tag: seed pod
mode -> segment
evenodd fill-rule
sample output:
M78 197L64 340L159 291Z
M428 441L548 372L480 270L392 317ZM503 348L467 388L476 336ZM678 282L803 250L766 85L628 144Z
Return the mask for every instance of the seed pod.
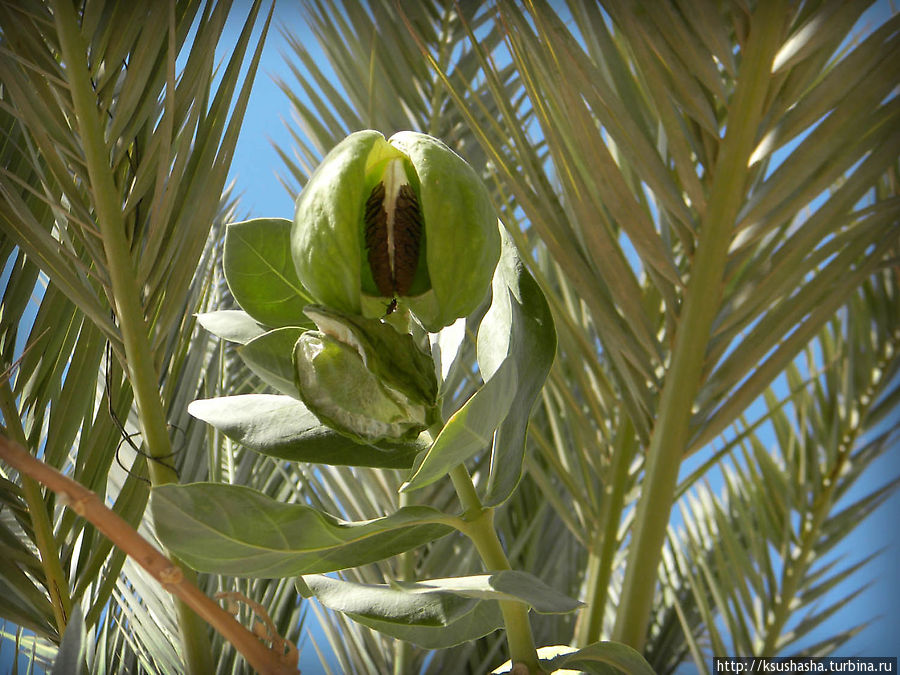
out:
M428 330L433 332L474 311L486 294L500 253L497 222L486 188L469 165L437 139L415 132L400 132L387 140L378 132L369 130L353 133L332 150L310 178L297 200L291 243L294 262L301 282L319 304L346 312L374 318L384 315L385 306L406 309Z

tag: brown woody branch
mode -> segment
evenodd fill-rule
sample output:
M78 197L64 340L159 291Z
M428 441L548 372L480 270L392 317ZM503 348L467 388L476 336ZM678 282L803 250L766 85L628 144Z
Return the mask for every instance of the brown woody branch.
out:
M61 502L86 519L120 549L136 561L168 591L180 599L238 649L252 667L263 675L297 675L296 652L281 655L270 649L215 602L183 577L182 570L139 534L124 520L104 505L97 495L34 457L20 446L0 436L0 457L18 471L31 477L59 495Z

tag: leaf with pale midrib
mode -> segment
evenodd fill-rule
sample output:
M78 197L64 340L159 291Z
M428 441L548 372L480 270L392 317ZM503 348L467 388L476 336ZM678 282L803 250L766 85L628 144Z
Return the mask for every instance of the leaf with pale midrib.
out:
M151 502L158 536L167 549L198 571L246 577L273 578L339 570L374 562L423 545L449 533L452 528L441 523L444 514L432 508L421 506L402 508L386 517L360 522L347 522L303 504L287 504L273 499L260 492L243 486L208 483L195 483L183 485L169 484L153 488Z
M245 394L211 399L200 399L190 403L188 410L192 415L212 425L228 437L261 454L291 461L341 465L389 468L408 468L416 455L425 445L418 441L406 444L381 442L378 446L361 444L325 426L298 400L292 397L268 394Z
M229 224L226 229L223 264L225 276L232 293L242 309L259 322L272 327L299 326L307 322L302 310L311 300L297 277L290 248L291 221L283 218L260 218Z

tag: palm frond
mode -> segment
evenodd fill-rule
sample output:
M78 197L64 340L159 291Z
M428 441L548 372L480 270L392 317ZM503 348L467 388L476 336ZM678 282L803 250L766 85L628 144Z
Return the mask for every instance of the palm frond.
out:
M254 3L222 72L216 73L216 50L231 3L188 1L136 6L90 1L73 14L71 8L42 2L3 4L0 8L0 115L4 161L0 174L0 251L11 272L4 285L0 352L6 372L3 379L3 432L105 498L131 525L141 524L147 500L147 462L140 432L147 429L134 406L133 386L148 384L170 426L174 454L158 459L189 480L205 477L209 465L204 455L193 450L206 431L187 422L186 402L199 396L212 357L195 324L194 312L215 296L209 278L217 250L209 229L227 214L222 195L241 120L264 41L266 25L252 54L248 53L262 3ZM3 522L24 553L3 580L34 598L31 614L17 613L15 602L0 607L5 617L33 627L40 637L57 643L72 602L83 606L91 634L101 640L89 657L98 669L156 670L154 653L171 673L184 669L171 598L133 568L94 528L19 477L8 475L10 490L3 495ZM137 382L120 326L126 304L137 303L155 381ZM115 269L124 265L137 293L126 299L114 285ZM113 250L104 230L114 220L125 252Z
M501 41L499 28L488 23L490 16L477 2L424 2L399 12L396 3L380 0L369 3L340 2L332 5L316 1L304 5L305 17L328 63L323 65L295 36L285 34L291 53L286 62L293 79L277 78L278 85L290 101L299 130L291 129L295 156L279 148L290 177L282 179L290 194L295 195L327 151L350 132L370 127L387 135L410 128L439 136L475 166L482 166L485 159L464 128L462 118L446 96L442 81L417 54L423 47L450 70L449 78L463 86L473 83L479 67L468 47L460 55L452 54L462 42L467 25L485 29L483 44L490 48ZM405 20L418 28L415 36L402 27Z
M885 271L866 281L843 311L828 324L806 350L806 368L822 368L817 375L806 379L799 366L791 366L786 376L796 387L785 407L770 389L766 398L770 407L766 416L776 442L768 448L759 433L750 434L720 462L726 488L717 495L708 482L695 483L682 507L683 525L670 532L667 587L680 598L682 616L678 618L686 634L700 635L714 653L778 654L786 652L826 656L863 627L852 625L834 634L825 644L810 644L812 633L865 588L858 574L880 551L875 550L849 555L838 546L857 525L900 487L900 477L888 477L862 496L850 491L876 460L897 447L897 425L868 415L874 403L896 396L897 377L882 378L882 370L895 371L896 311L881 313L897 302L897 277L892 271ZM660 650L656 666L662 673L675 668L666 650Z

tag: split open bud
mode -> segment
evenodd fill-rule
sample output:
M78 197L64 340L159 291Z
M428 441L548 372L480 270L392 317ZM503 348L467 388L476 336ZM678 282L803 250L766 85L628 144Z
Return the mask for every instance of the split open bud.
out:
M373 443L382 440L413 440L422 431L439 421L438 387L432 359L417 347L411 335L399 333L389 325L378 320L348 315L319 306L309 306L304 310L320 330L304 332L295 344L293 358L296 385L302 401L321 421L335 430L360 442Z
M291 252L300 281L318 303L352 314L378 318L396 304L412 313L428 332L435 332L474 311L486 295L500 251L497 221L487 190L475 171L461 158L436 138L413 132L399 132L387 140L377 131L366 130L349 135L326 156L298 197L291 237Z

